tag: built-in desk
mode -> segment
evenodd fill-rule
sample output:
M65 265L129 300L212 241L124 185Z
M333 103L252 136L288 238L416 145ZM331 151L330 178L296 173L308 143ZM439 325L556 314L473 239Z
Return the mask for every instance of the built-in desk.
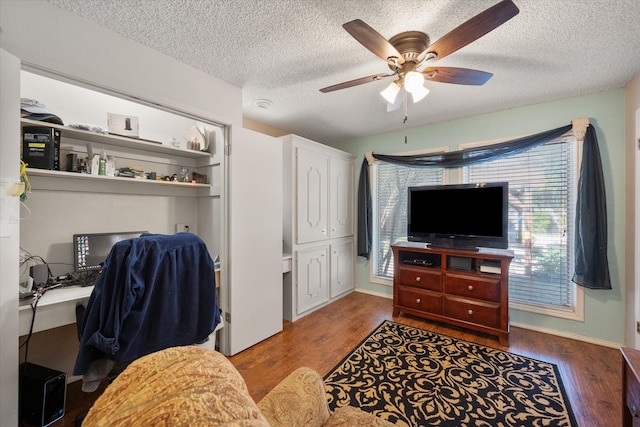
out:
M93 286L82 287L76 286L56 288L44 293L38 302L33 330L33 333L75 323L76 319L75 309L77 302L87 301L93 290ZM28 334L33 314L31 307L32 299L28 299L20 302L19 311L19 336Z
M38 303L34 325L33 332L37 332L58 327L75 323L76 321L75 307L80 302L87 301L93 290L93 286L82 287L76 286L51 289L45 292ZM28 299L20 302L19 311L19 336L28 335L33 313L31 307L32 299ZM291 254L284 254L282 260L282 272L283 274L291 271L292 263L292 258ZM218 288L220 285L220 280L219 269L216 269L216 283Z

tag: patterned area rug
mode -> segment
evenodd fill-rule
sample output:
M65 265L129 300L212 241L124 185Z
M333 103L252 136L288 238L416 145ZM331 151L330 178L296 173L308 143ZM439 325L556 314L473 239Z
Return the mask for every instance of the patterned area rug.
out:
M361 408L395 424L403 426L564 426L573 427L577 426L556 365L532 359L386 320L324 378L330 409L349 405Z

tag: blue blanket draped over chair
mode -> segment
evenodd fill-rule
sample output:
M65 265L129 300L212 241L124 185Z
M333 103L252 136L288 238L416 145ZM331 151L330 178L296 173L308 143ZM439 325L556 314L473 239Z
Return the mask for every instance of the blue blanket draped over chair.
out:
M87 305L81 327L82 333L79 351L74 369L74 375L82 375L89 372L93 364L105 359L116 363L127 364L144 355L169 347L199 343L206 340L220 321L216 290L214 264L203 241L192 233L179 233L174 235L144 234L140 238L126 240L116 243L105 261Z

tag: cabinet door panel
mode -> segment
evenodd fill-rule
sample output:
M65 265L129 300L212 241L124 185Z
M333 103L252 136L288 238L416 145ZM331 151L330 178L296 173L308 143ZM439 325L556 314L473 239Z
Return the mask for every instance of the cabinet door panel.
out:
M354 271L355 261L354 242L351 241L343 243L331 245L331 263L330 267L331 273L331 286L330 293L332 298L350 290L354 289Z
M330 161L330 201L329 205L330 213L330 234L332 238L350 236L354 234L353 229L354 179L354 162L348 159L332 158Z
M328 300L328 256L329 246L322 246L298 251L297 262L297 313L300 314Z
M329 161L328 156L298 148L297 153L297 188L296 193L297 201L296 205L297 211L297 243L304 243L328 239L328 181Z

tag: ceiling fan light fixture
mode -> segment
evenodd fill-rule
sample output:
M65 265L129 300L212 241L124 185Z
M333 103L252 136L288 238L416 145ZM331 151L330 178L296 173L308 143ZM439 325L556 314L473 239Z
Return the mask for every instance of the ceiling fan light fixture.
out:
M390 104L394 104L399 92L400 92L401 87L395 82L393 82L382 91L380 93L383 98Z
M404 80L404 86L407 91L413 94L415 91L419 91L421 87L424 89L423 85L424 83L424 78L423 74L415 71L410 71L405 75Z
M416 103L423 99L430 91L426 88L424 86L420 86L416 88L411 92L412 96L413 102Z

